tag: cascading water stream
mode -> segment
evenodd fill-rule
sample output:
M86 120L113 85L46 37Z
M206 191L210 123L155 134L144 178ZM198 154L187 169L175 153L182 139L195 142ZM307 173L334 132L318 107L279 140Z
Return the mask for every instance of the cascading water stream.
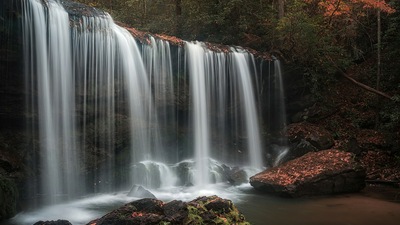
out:
M177 146L167 146L161 145L162 141L169 138L172 139L177 138L168 131L169 130L176 131L176 126L175 119L176 119L174 106L175 102L174 87L173 68L172 64L170 46L168 41L158 40L153 37L149 37L150 41L150 45L144 45L142 49L142 57L152 88L154 107L154 115L151 115L154 121L154 129L152 129L155 140L154 147L155 151L152 156L152 160L155 160L167 162L175 162L179 158L174 154L166 154L167 148L174 148Z
M286 125L286 108L284 103L285 95L284 97L283 87L282 68L281 63L277 60L274 61L274 66L275 70L274 75L276 85L275 86L276 93L275 97L276 101L276 105L274 107L276 110L277 114L278 115L274 116L276 120L276 128L274 129L281 131L285 129ZM279 144L275 146L276 155L275 159L272 166L276 166L280 164L282 159L284 158L289 151L288 142L287 138L286 137L282 137L280 142Z
M209 141L210 137L208 114L208 108L206 80L208 73L206 73L208 68L207 61L205 61L205 53L202 44L186 43L186 46L188 57L189 72L193 98L193 125L195 130L194 133L194 146L196 166L196 175L194 179L195 185L202 187L210 182L209 169L210 145Z
M228 161L229 147L224 141L227 134L227 123L235 124L238 117L242 117L244 122L239 122L236 129L247 138L248 162L245 162L246 159L241 158L241 164L254 168L259 172L263 167L260 135L257 109L255 99L255 95L253 91L254 87L251 77L252 72L250 68L254 63L252 56L246 52L239 52L233 49L233 52L229 54L229 60L226 58L224 53L218 53L207 50L205 46L201 43L191 43L187 42L185 46L187 56L187 62L189 69L189 76L193 108L194 143L196 167L196 172L194 176L194 181L196 185L205 185L210 183L210 157L215 158L223 162ZM230 101L237 105L237 101L242 102L239 111L233 120L226 121L228 116L226 106L231 104ZM219 145L211 147L210 141L214 136L218 137ZM233 136L234 140L239 137ZM228 87L230 82L232 87ZM245 128L245 132L241 131Z
M136 162L151 158L150 143L151 137L146 130L139 128L148 126L146 123L153 113L150 89L140 52L133 37L125 30L115 25L109 16L89 17L82 16L70 29L70 19L68 14L58 2L50 1L44 7L40 1L33 0L25 2L25 20L24 39L32 43L25 49L27 72L28 81L38 83L30 90L33 96L37 95L39 122L39 132L41 141L42 157L41 192L49 197L53 203L58 195L74 196L81 190L85 190L85 177L80 176L78 169L89 163L100 164L99 171L94 171L93 178L93 191L112 191L114 182L115 118L117 107L117 90L126 94L130 117L132 146L131 161ZM85 150L90 142L100 149L107 159L105 163L99 162L96 156L92 162ZM77 135L78 125L81 132ZM75 121L75 117L79 119L79 123ZM31 29L32 23L35 29ZM81 153L78 158L77 152Z
M49 2L47 6L48 10L48 15L39 1L26 1L24 16L28 21L25 25L24 39L29 41L32 45L25 49L25 65L30 69L26 69L26 76L32 83L32 91L37 88L37 112L39 116L39 137L41 141L40 147L44 153L42 156L43 166L43 172L41 181L41 185L43 192L52 203L56 202L62 195L73 196L77 191L77 150L75 130L75 119L74 115L75 107L75 102L74 79L71 68L72 68L70 38L70 32L68 15L62 7L55 2ZM34 26L33 30L28 26ZM32 92L32 96L36 95Z
M261 143L257 111L255 100L255 95L253 91L254 90L250 76L249 64L246 60L246 53L242 53L234 52L231 57L232 57L233 65L234 67L233 72L238 80L238 84L240 92L241 101L244 105L242 110L245 112L246 128L248 142L249 156L250 166L257 169L261 171L263 167L263 163L261 149Z
M90 17L81 17L79 25L72 26L73 65L78 95L77 100L79 108L79 114L82 133L81 138L82 165L88 164L90 159L85 150L88 142L93 142L105 151L107 155L114 156L113 149L115 137L114 131L115 115L115 97L114 93L117 88L116 82L122 78L116 72L118 68L115 62L117 60L116 49L117 44L114 40L114 34L111 29L111 19L106 17L100 17L96 18ZM107 172L94 174L94 181L105 181L109 184L113 182L113 178L112 169L114 165L111 160L102 166L101 170ZM96 184L93 191L100 191L113 190L109 187L100 187ZM92 29L85 29L88 27Z

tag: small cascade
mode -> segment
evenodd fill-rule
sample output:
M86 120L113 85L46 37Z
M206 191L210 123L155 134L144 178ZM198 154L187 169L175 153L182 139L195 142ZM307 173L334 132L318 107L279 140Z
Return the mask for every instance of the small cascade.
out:
M135 173L133 178L136 184L144 186L150 188L158 188L162 187L165 188L174 187L177 183L179 178L178 178L176 173L173 167L164 163L160 162L150 161L141 161L134 165L132 169Z
M274 98L276 103L274 107L276 114L274 117L276 122L275 127L276 130L283 131L286 126L286 115L285 100L282 74L282 67L280 61L276 60L275 59L274 64L275 72L274 70L275 88L275 94ZM275 154L276 154L275 159L272 166L276 166L280 164L282 159L284 158L289 151L288 142L287 138L284 136L282 136L278 144L273 146Z
M263 163L261 149L261 143L259 125L257 110L255 99L254 88L250 77L251 73L249 66L252 63L247 61L246 56L250 56L245 53L234 52L232 55L232 66L235 68L231 71L238 80L238 84L240 93L240 100L243 104L242 109L244 112L245 118L246 130L249 153L248 152L249 158L250 166L256 168L257 168L261 171L263 167Z
M207 93L206 78L207 80L209 66L205 60L205 48L198 43L186 43L188 61L190 78L193 100L193 114L194 140L194 147L196 166L196 176L194 181L196 186L203 186L210 183L209 172L209 165L208 161L210 156L210 145L209 141L210 137L208 109L209 109L208 104Z

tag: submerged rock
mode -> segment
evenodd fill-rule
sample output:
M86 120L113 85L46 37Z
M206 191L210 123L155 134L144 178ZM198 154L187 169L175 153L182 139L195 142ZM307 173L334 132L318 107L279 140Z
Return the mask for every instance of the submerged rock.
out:
M242 169L238 167L230 167L224 164L222 165L223 173L223 174L225 178L230 184L235 185L239 185L245 183L249 182L248 181L247 173Z
M129 190L128 196L132 197L145 198L152 198L156 199L155 195L150 192L150 191L139 185L133 185L133 186L130 191Z
M331 149L318 152L311 152L301 157L276 167L267 170L257 174L250 178L250 184L256 189L264 192L283 196L294 197L319 195L343 193L353 192L357 192L361 190L365 187L365 178L366 174L364 169L361 164L355 161L355 155L351 153Z
M154 199L143 199L129 203L113 211L98 219L91 221L86 225L114 225L127 224L131 225L142 224L215 224L228 225L235 224L242 225L249 224L244 217L233 204L230 200L223 199L216 196L211 196L209 197L200 197L187 203L180 201L174 201L167 203Z

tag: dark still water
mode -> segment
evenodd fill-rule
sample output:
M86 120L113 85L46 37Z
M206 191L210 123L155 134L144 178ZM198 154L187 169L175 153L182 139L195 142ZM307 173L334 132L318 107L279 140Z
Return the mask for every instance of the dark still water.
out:
M258 225L382 225L400 225L400 189L387 189L383 188L375 189L368 188L361 193L313 198L290 199L275 197L257 193L248 185L237 187L231 187L224 185L210 185L201 190L193 188L171 188L152 190L153 194L161 200L168 202L174 199L189 201L199 196L217 195L223 198L231 199L251 224ZM85 224L126 203L138 199L125 196L127 192L88 196L81 199L65 203L22 212L12 219L1 223L1 225L31 225L40 220L50 220L65 219L76 225Z
M244 200L236 204L241 211L252 224L259 225L269 224L272 225L381 225L400 225L400 189L392 189L390 194L385 189L372 190L368 189L358 194L353 194L301 199L287 199L257 194L248 194ZM396 201L396 197L398 202L393 202L381 199L386 197Z

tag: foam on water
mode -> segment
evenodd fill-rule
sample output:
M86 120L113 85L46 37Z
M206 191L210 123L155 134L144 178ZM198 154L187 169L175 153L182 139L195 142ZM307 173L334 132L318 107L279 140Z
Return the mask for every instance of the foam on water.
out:
M134 200L138 200L138 198L130 197L127 196L127 192L119 192L119 193L92 195L81 199L45 207L32 211L20 213L8 222L12 224L25 225L31 225L38 221L43 220L41 221L64 219L70 221L72 224L77 225L86 224L92 220L100 217L114 209ZM220 197L232 200L236 203L241 201L245 195L241 191L245 187L251 187L248 184L236 187L228 186L225 184L221 183L219 184L212 184L204 186L204 189L199 189L196 187L185 187L163 188L150 190L157 198L165 202L175 200L190 201L200 196L218 195Z

